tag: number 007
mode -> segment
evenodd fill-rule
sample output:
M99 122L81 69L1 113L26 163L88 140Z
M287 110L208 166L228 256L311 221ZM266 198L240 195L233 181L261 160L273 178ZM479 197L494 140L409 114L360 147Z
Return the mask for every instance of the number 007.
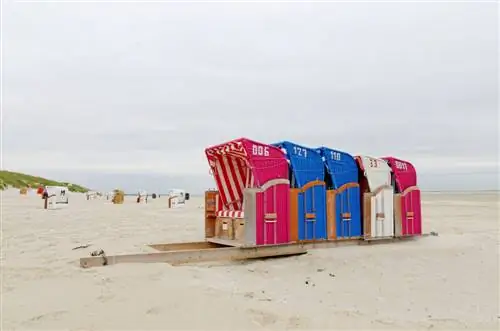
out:
M395 164L397 169L402 170L408 171L408 167L406 163L398 161L396 161Z
M270 147L258 145L252 145L252 155L264 156L268 156L270 155L269 148Z

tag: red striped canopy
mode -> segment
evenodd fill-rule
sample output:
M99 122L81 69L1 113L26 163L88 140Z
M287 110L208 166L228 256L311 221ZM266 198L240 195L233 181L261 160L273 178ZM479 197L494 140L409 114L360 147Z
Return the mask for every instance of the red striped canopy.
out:
M259 187L270 179L281 178L288 178L288 167L284 153L279 149L273 146L264 144L245 138L241 138L207 148L205 152L217 186L223 205L223 210L240 211L243 209L243 192L245 188Z

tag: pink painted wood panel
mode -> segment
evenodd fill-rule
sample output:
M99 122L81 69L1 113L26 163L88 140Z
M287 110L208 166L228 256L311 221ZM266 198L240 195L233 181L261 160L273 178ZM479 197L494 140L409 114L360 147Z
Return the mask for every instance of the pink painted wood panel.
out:
M419 187L411 187L407 192L402 194L401 198L402 228L402 235L407 236L422 235L422 227L421 204L421 193Z
M421 195L421 192L417 185L417 175L415 167L408 161L389 156L390 157L382 157L389 165L394 176L395 184L395 190L397 193L401 193L401 203L402 235L405 236L422 235Z
M259 245L276 244L289 243L289 185L285 184L278 184L270 187L263 192L257 193L256 214L256 244Z

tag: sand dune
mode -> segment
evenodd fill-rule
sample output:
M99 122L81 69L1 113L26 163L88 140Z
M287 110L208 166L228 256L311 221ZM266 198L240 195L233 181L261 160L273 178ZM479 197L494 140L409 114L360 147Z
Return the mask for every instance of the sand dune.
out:
M228 264L218 263L173 267L167 264L123 264L100 268L80 269L78 259L101 247L109 254L152 251L143 244L202 240L204 234L202 201L198 198L191 200L185 209L168 210L166 199L150 200L148 205L134 203L133 197L127 198L125 205L113 205L101 200L86 201L83 195L72 194L67 209L43 211L41 198L35 196L21 197L15 189L3 192L2 201L3 240L2 247L2 314L3 330L77 330L139 330L196 329L200 330L295 329L497 329L499 324L498 199L497 194L428 194L423 197L424 231L439 231L439 237L428 237L415 241L387 245L351 247L315 250L299 257ZM77 250L71 248L91 242L91 247Z

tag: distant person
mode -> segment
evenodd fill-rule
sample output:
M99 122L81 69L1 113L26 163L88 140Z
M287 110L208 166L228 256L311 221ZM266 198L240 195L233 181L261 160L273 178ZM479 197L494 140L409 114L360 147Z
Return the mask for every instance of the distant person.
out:
M149 195L148 193L145 198L145 202L147 205Z

